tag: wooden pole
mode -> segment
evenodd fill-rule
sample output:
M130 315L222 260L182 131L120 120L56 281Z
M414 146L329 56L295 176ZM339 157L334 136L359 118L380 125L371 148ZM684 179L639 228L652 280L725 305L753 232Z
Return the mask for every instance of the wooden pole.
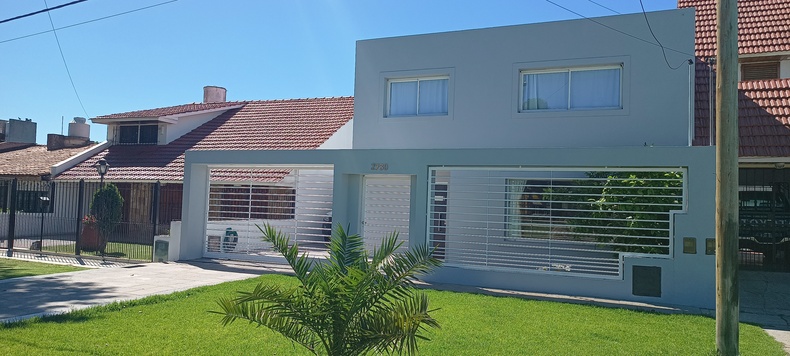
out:
M739 293L738 270L738 106L737 82L738 78L737 13L737 0L717 0L717 69L718 77L716 83L716 174L716 295L716 347L719 355L739 355Z

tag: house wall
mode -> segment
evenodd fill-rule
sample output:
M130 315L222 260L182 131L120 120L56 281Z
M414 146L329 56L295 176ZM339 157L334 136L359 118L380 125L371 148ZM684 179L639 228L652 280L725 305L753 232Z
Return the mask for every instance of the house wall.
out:
M649 13L653 30L664 46L669 63L680 68L673 70L665 63L661 48L655 45L642 14L615 16L594 19L610 28L586 19L358 41L356 53L354 148L473 148L658 146L689 146L691 72L685 62L694 56L694 13L692 8ZM622 63L622 109L519 113L520 70L561 68ZM449 76L449 106L447 116L384 117L387 100L387 80L392 79L437 75Z
M790 60L783 60L781 61L780 62L780 78L790 78Z
M328 139L316 149L342 149L346 148L348 149L352 148L353 138L353 119L347 122L346 124L341 127Z
M445 266L425 278L430 281L520 290L710 308L715 305L715 256L705 254L705 239L714 237L715 150L711 147L618 147L589 149L499 149L357 150L271 151L262 152L190 151L186 153L185 184L184 226L180 254L182 259L202 258L203 239L205 235L208 167L215 164L261 167L268 165L299 164L303 165L334 164L333 222L348 224L350 234L362 231L360 204L362 198L363 176L378 174L398 174L411 176L411 207L409 223L410 246L427 243L430 168L446 166L499 167L650 167L685 168L688 185L687 211L675 215L673 251L671 255L658 258L622 254L622 274L617 278L599 278L575 275L559 275L537 271L516 271L496 268L482 269L459 266ZM660 267L661 297L633 295L633 270L635 266ZM697 253L684 255L682 238L693 237L697 243Z

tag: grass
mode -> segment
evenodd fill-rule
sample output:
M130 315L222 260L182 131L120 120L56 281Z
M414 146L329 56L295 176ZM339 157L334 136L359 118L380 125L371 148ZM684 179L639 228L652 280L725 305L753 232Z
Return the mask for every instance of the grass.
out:
M433 313L443 327L430 333L433 341L420 343L421 355L661 355L667 354L696 355L715 354L715 321L709 317L685 315L666 315L579 305L429 290L432 308L441 308ZM218 309L214 301L219 297L231 295L240 290L251 290L257 282L294 284L295 278L281 275L265 275L254 279L198 288L165 296L158 296L75 312L64 315L0 326L0 348L4 354L93 355L199 354L204 355L240 355L253 354L278 355L307 354L280 335L244 322L237 322L227 327L220 326L220 315L207 312ZM784 355L780 345L758 327L741 323L741 355Z
M109 257L145 261L152 261L152 246L150 245L128 243L108 242L106 248L106 256ZM73 253L75 249L75 243L69 243L55 246L44 246L44 251ZM84 255L100 256L100 251L92 251L84 250L80 253Z
M61 265L17 260L4 258L0 258L0 280L12 278L31 276L52 274L57 273L85 270L87 268L82 268L73 266Z

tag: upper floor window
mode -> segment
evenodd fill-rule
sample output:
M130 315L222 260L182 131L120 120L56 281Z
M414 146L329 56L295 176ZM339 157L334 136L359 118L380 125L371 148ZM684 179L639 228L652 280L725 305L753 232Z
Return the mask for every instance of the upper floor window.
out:
M621 83L622 71L622 66L607 66L603 67L596 67L527 71L521 71L521 88L520 112L539 110L574 110L597 109L615 109L622 108L622 87Z
M119 126L117 143L122 144L157 144L158 140L158 125L154 124L149 124L145 125L139 124L137 125L123 125Z
M388 103L387 116L408 116L431 115L448 115L448 89L449 77L427 77L425 78L395 79L388 81Z
M741 63L741 81L753 80L778 79L780 75L780 65L779 61L771 61L767 62Z

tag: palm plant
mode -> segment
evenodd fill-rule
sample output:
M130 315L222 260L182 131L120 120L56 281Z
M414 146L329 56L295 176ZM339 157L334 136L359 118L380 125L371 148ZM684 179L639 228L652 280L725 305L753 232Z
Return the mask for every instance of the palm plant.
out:
M281 334L316 354L339 355L356 355L377 352L416 354L418 339L429 340L424 334L428 327L439 328L438 322L429 315L427 295L414 289L415 276L427 273L440 264L427 246L416 247L406 252L394 253L403 244L397 241L397 231L386 237L380 247L369 256L364 248L363 239L357 234L347 235L342 226L336 224L329 247L329 258L324 262L318 262L299 252L297 244L290 245L290 238L266 224L261 230L265 241L272 243L275 250L284 256L300 283L292 288L260 284L252 292L241 292L233 298L222 298L217 301L224 315L222 322L224 326L240 318L268 328Z

